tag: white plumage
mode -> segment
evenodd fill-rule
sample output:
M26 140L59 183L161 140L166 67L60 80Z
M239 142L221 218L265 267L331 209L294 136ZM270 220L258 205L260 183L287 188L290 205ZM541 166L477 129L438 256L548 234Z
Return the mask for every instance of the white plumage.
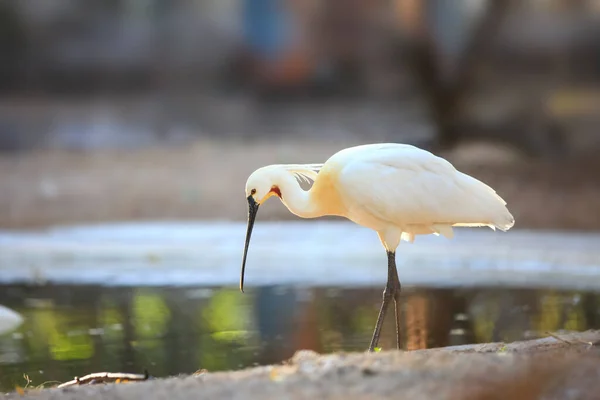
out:
M410 145L386 143L357 146L342 150L330 157L324 164L286 165L272 165L261 168L252 173L246 182L246 195L250 206L248 230L242 265L242 276L240 284L243 291L243 280L246 256L254 220L259 206L271 196L277 195L291 212L303 218L314 218L326 215L342 216L358 224L375 230L388 254L388 279L382 307L370 347L371 351L377 343L388 300L393 296L397 304L400 287L395 264L395 252L401 240L413 242L416 235L431 234L442 235L448 238L453 238L453 227L468 226L486 226L506 231L514 225L514 218L506 207L506 203L492 188L480 181L455 169L449 162L426 151ZM313 186L307 192L300 187L299 182L313 180ZM398 341L400 346L398 310L396 310Z
M330 158L325 165L338 169L336 186L347 210L346 218L387 235L386 249L394 250L399 242L398 234L402 239L412 242L416 234L441 234L449 238L453 236L452 226L486 226L506 230L513 226L514 219L507 209L505 201L497 195L492 188L470 176L458 171L447 161L428 152L409 145L393 144L375 144L355 147L340 151Z

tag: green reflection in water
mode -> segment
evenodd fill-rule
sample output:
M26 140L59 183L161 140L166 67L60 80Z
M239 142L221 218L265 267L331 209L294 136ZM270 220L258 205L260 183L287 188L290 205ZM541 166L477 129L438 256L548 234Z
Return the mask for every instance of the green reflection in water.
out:
M584 312L580 304L572 308L572 310L567 313L566 321L564 325L564 329L569 330L580 331L585 330L585 319Z
M146 293L139 289L135 294L133 301L133 324L135 328L136 338L140 339L160 337L166 333L168 321L170 317L170 312L161 295L157 293L156 294Z
M84 360L92 357L94 353L93 343L90 336L79 334L71 336L66 335L57 331L52 331L50 338L50 348L53 359L60 361L67 360Z
M376 319L377 315L374 313L374 309L371 307L365 307L363 306L355 308L352 320L352 330L358 335L368 335L372 334L373 329Z
M221 332L215 332L210 335L212 339L216 341L229 342L237 342L241 343L248 338L248 332L244 331L223 331Z
M552 332L558 330L561 320L562 308L561 306L562 296L558 295L555 291L549 291L540 297L540 312L538 320L537 329L544 332L548 331Z
M241 351L242 347L251 343L251 334L249 330L253 317L253 313L248 300L253 299L249 294L241 295L238 290L224 288L215 291L205 308L201 310L201 318L209 334L202 335L199 339L199 368L204 368L210 370L221 370L248 363L249 357L248 352Z
M123 338L123 332L124 318L117 308L110 302L105 302L100 315L100 322L103 329L103 337L105 342L120 342Z
M94 353L93 343L88 333L89 328L75 317L69 315L67 311L63 311L56 309L40 309L30 314L27 319L28 323L23 327L27 332L31 332L30 338L26 344L32 349L35 354L42 354L47 350L51 358L58 361L73 360L82 360L92 357Z
M202 311L202 316L206 323L208 328L212 332L223 332L227 331L231 332L239 331L244 333L249 325L251 315L249 307L245 306L247 299L242 296L238 290L222 289L215 292L214 296L210 300L208 306Z
M476 339L481 342L489 342L493 341L493 336L497 321L498 321L500 314L501 303L496 295L491 294L484 296L480 296L481 302L477 307L478 313L476 317L473 321L473 329Z

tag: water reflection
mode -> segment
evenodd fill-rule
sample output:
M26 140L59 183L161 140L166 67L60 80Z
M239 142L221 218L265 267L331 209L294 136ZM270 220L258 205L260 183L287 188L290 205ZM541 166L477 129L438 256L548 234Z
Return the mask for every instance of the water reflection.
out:
M264 287L253 289L242 295L236 288L152 288L83 286L0 286L0 303L22 314L26 321L14 332L0 336L0 390L9 390L24 383L23 373L29 375L35 385L48 381L66 381L77 375L102 371L141 372L145 367L155 376L191 373L202 368L210 370L235 369L256 364L275 363L290 357L298 349L312 349L319 352L342 350L365 350L369 342L381 298L381 289ZM600 327L600 293L495 288L453 289L406 288L403 294L404 347L410 350L457 344L516 340L541 336L547 331L565 329L582 330ZM394 348L394 318L388 318L380 344L384 348Z

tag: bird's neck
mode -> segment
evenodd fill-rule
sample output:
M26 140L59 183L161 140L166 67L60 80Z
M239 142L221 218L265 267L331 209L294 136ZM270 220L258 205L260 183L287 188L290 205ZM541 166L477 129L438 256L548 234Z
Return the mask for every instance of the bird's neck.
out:
M293 176L287 176L280 184L281 200L290 212L302 218L315 218L323 215L318 205L311 198L311 191L306 191L301 188L299 184Z

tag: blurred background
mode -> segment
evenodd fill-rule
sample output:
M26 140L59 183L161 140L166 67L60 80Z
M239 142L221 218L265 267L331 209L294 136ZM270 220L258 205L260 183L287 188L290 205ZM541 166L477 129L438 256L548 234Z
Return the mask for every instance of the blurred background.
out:
M207 220L240 222L233 228L243 232L247 209L243 191L246 178L255 168L272 163L321 163L336 151L352 145L388 141L414 144L448 158L457 168L491 185L506 201L517 222L514 229L594 234L600 227L600 0L197 0L0 0L0 226L5 233L47 229L55 226L163 221L201 225ZM207 288L111 287L109 281L90 287L53 280L51 268L19 282L8 277L29 265L19 256L0 265L0 303L23 313L25 321L18 331L0 336L0 390L15 386L26 372L35 383L105 370L140 372L145 366L156 375L235 367L282 360L298 348L361 350L367 346L386 275L382 263L381 284L363 288L302 288L262 286L242 296L233 285ZM532 337L547 330L600 328L599 288L584 292L562 292L549 286L502 292L491 281L486 287L446 289L418 288L407 294L407 347L416 348L446 345L461 331L464 343ZM278 201L262 208L258 221L295 219ZM1 236L3 252L16 243ZM70 258L71 247L59 256L68 263ZM149 266L161 262L149 255ZM83 280L89 271L82 267L79 272ZM142 237L145 228L132 227ZM215 260L215 275L222 266ZM480 312L493 306L497 312Z
M311 0L99 0L17 1L1 0L0 5L0 226L17 228L86 221L176 218L246 218L241 196L245 179L254 168L274 162L321 162L340 149L351 145L382 141L412 143L439 153L493 186L506 198L521 227L596 229L600 223L596 200L598 163L600 104L600 4L594 0L463 0L450 4L440 0ZM290 219L288 212L274 204L264 215Z

